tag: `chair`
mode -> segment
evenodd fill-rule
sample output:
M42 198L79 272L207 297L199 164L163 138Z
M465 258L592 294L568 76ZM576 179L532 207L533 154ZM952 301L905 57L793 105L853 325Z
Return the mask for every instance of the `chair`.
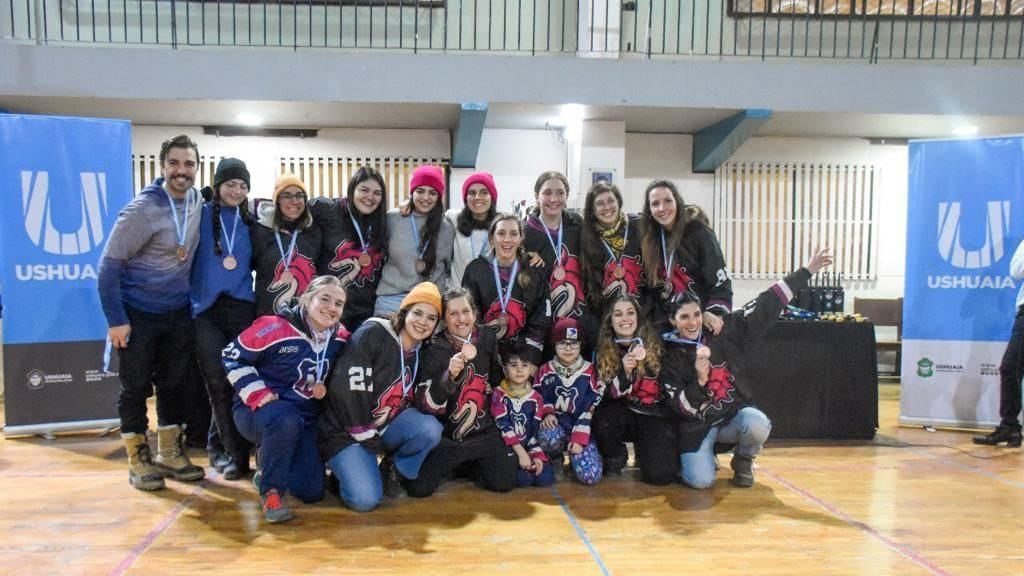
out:
M899 379L901 370L902 326L902 319L903 297L891 299L854 298L854 312L865 317L874 324L876 331L876 347L879 353L884 352L895 352L895 365L892 372L879 373L880 377ZM879 328L883 328L880 334Z

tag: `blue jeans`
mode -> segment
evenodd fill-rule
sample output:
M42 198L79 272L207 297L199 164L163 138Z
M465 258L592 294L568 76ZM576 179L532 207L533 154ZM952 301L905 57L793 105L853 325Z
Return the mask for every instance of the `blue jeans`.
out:
M741 409L727 424L711 427L698 450L680 455L683 482L696 489L705 489L713 486L716 476L714 446L717 442L736 445L734 454L753 458L759 454L764 443L770 435L771 423L765 414L756 408L749 406Z
M259 489L261 496L273 488L283 495L286 491L304 502L316 502L323 498L325 486L324 467L317 448L317 421L315 417L304 416L295 402L284 400L275 400L254 411L243 405L236 405L233 413L235 423L241 435L251 442L260 446L260 461L261 477Z
M380 317L385 317L390 314L398 312L401 302L408 293L401 293L401 294L378 296L376 300L373 315Z
M527 487L531 486L544 487L550 486L555 483L555 478L553 466L551 462L544 462L541 474L535 476L532 472L521 469L517 470L516 482L519 487Z
M380 444L385 453L392 454L398 474L407 479L416 479L423 462L432 449L439 443L443 426L434 416L424 414L413 408L406 408L386 427L380 438ZM380 504L384 492L376 455L359 443L353 443L337 453L328 460L328 467L339 481L341 497L347 507L360 512L371 511Z

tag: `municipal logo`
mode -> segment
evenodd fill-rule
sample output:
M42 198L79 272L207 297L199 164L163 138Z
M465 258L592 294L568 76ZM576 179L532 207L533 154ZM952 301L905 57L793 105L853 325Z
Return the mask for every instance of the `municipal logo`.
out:
M27 384L30 389L37 390L43 388L45 381L45 375L41 370L35 369L27 373Z
M103 216L107 211L107 197L106 174L101 172L81 172L79 176L81 185L79 193L81 197L78 230L60 231L54 223L53 213L65 207L54 201L49 184L49 173L45 171L21 171L22 201L25 231L32 242L46 253L67 256L86 254L101 246L106 234L103 223Z
M934 362L927 358L921 358L917 363L917 375L923 378L928 378L934 375L934 371L933 373Z

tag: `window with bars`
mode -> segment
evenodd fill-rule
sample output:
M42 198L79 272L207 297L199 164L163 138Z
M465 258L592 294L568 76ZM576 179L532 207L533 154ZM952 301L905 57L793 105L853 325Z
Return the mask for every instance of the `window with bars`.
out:
M446 159L436 158L389 157L385 158L308 157L281 157L280 162L280 172L292 172L305 182L311 197L324 196L338 198L345 196L348 182L352 175L362 166L374 168L383 176L387 193L386 203L389 208L397 207L408 199L411 193L409 182L412 172L419 166L428 164L440 166L448 175L450 162ZM445 198L445 204L450 205Z
M713 224L733 276L742 279L773 279L787 274L807 261L816 247L831 247L835 259L832 271L842 274L844 278L867 280L876 279L878 234L875 210L875 190L880 171L872 165L753 162L727 162L715 173L714 210Z
M1006 18L1024 15L1024 0L728 0L728 14L733 17L756 16L775 16L812 15L824 17L847 17L870 18L902 16L909 15L924 18L959 19L964 18Z

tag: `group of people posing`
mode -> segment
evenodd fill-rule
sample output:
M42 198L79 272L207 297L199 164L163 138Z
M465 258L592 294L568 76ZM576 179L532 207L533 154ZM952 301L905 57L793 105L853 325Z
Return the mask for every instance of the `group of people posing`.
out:
M132 486L144 490L163 489L165 478L196 482L205 475L182 448L188 357L197 356L213 412L208 447L211 465L229 481L247 476L254 447L263 512L269 523L292 519L285 495L307 502L319 501L332 483L346 507L370 511L387 495L429 496L451 476L467 477L489 491L505 492L519 486L546 486L567 475L587 485L623 471L632 441L642 481L662 486L679 478L693 488L707 488L716 480L716 450L732 448L733 485L748 487L754 484L753 462L770 432L769 418L755 407L743 352L768 330L792 296L832 259L827 249L817 251L808 263L733 313L731 283L719 244L703 213L686 205L672 181L658 180L647 186L641 215L625 215L620 190L608 183L596 183L586 195L582 217L567 209L569 182L558 171L540 174L534 188L536 205L524 219L497 211L498 189L490 173L473 173L462 186L464 209L444 211L446 176L439 166L420 166L411 175L409 200L398 209L387 210L385 179L373 168L361 167L351 178L344 198L310 198L303 180L288 173L277 178L272 201L250 210L248 169L238 158L219 162L211 189L195 190L198 148L186 135L165 141L160 153L161 175L120 213L100 264L99 289L112 345L120 352L119 409ZM146 401L156 387L157 455L147 443Z

